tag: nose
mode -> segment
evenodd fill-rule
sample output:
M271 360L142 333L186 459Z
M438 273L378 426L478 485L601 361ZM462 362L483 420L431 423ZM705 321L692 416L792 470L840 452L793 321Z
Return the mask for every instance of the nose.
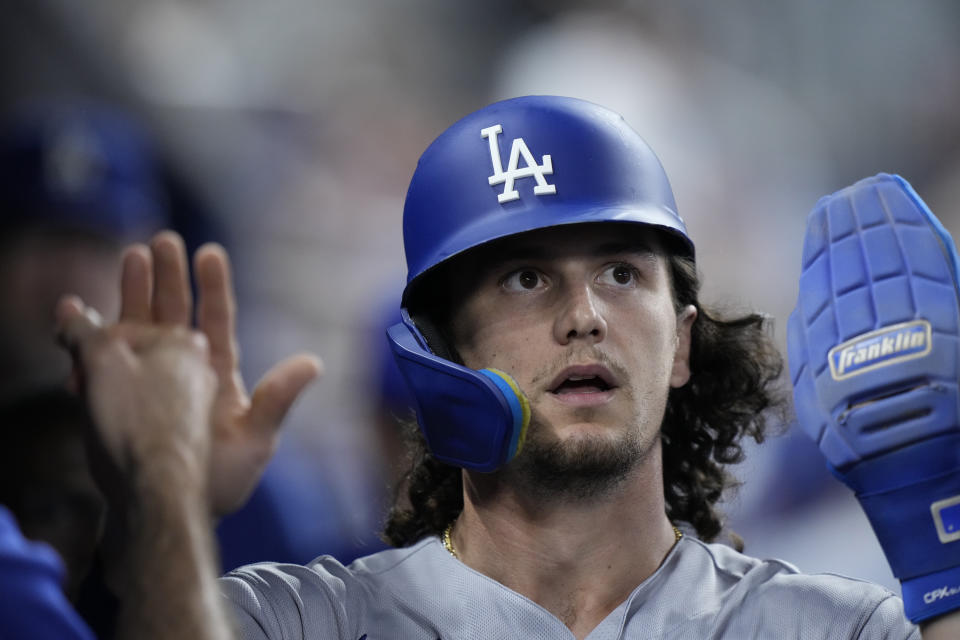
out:
M554 332L555 338L561 345L566 345L575 340L585 339L595 343L601 342L605 338L607 330L607 324L601 307L602 303L596 296L589 286L583 285L576 287L571 287L567 292L554 324Z

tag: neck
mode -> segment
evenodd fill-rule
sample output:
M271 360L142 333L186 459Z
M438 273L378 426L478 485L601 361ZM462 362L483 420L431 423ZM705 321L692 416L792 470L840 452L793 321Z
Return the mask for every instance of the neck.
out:
M659 446L643 463L631 471L625 479L598 496L578 500L563 495L553 500L539 492L533 496L506 474L464 474L464 509L451 533L458 557L469 566L533 600L564 621L577 637L584 637L660 565L677 539L665 513Z

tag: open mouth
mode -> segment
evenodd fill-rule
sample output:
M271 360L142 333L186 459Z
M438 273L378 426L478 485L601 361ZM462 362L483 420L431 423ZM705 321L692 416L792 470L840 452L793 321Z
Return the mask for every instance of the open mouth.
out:
M561 373L554 381L549 389L551 393L558 395L601 393L612 390L617 386L611 374L603 367L593 365L589 366L573 367Z
M565 380L551 392L559 395L571 393L597 393L609 390L611 387L601 378L595 376L586 378L572 377Z

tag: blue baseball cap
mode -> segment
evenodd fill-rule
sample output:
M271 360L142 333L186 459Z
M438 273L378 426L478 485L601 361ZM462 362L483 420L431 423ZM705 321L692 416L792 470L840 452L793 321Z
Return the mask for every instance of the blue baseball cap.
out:
M0 228L45 228L79 230L123 240L145 237L167 224L167 211L155 153L145 132L132 118L112 108L93 103L35 101L19 106L7 120L0 132Z

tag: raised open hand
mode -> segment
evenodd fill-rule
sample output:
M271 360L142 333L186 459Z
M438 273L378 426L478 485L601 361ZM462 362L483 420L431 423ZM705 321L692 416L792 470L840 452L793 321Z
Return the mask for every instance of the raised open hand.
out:
M194 257L194 268L198 291L195 327L207 337L210 363L217 377L217 390L211 414L212 427L209 490L211 512L216 516L226 515L242 506L259 480L276 447L279 428L287 412L306 385L321 373L322 365L318 358L309 354L297 354L275 365L254 388L252 395L248 394L238 368L238 348L235 334L236 308L228 257L221 245L209 244L198 249ZM124 254L121 285L121 322L148 324L191 326L193 311L187 258L182 239L168 230L155 236L149 246L133 245Z
M212 483L216 481L211 464L222 470L229 460L215 450L220 431L211 428L211 414L218 397L225 397L211 362L210 340L199 330L178 322L155 322L152 309L169 306L139 293L123 321L105 327L96 313L75 296L65 296L56 309L60 341L72 352L95 428L90 454L100 459L90 466L110 504L101 550L105 581L121 601L116 620L116 637L225 639L233 636L214 579L214 546L209 525ZM152 255L141 246L127 253L125 284L133 284L151 269ZM235 504L260 472L255 468L235 476L243 486L218 485L217 504ZM174 237L160 240L164 253L177 244ZM171 293L164 282L158 282L153 291ZM251 450L270 446L249 438ZM236 451L242 438L234 437L228 441ZM226 432L240 428L230 423Z
M189 477L187 484L204 490L208 482L208 454L210 439L209 416L216 390L215 376L209 364L207 339L197 331L185 327L126 322L104 328L98 314L75 296L64 296L56 310L60 340L72 353L83 376L84 390L100 444L115 468L125 478L133 478L155 463Z

